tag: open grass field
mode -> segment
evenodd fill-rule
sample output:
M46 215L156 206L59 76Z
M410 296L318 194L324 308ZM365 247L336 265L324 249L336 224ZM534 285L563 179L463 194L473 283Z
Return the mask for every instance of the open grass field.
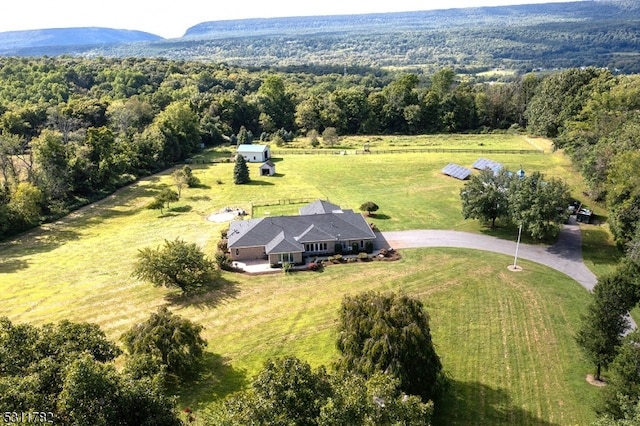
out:
M203 186L185 189L181 198L165 216L144 207L161 188L172 185L169 171L141 181L54 224L50 224L0 244L0 314L14 321L40 324L65 319L98 323L113 340L165 303L176 312L204 325L210 352L205 360L210 370L196 383L179 391L180 403L199 410L216 403L225 395L242 387L261 367L266 358L293 353L315 365L329 365L336 356L334 326L342 295L370 289L402 291L422 299L430 315L435 345L453 384L446 399L439 407L437 424L484 424L563 425L586 424L594 418L590 407L598 392L583 380L589 368L573 340L577 322L588 302L588 292L561 273L524 261L525 271L514 275L507 271L509 257L470 250L450 249L405 250L401 261L331 266L321 273L302 273L256 276L222 273L223 287L194 299L185 299L166 289L153 287L130 276L138 249L162 244L163 240L179 238L196 242L212 257L223 225L206 221L207 215L224 207L241 207L258 215L279 214L272 206L252 209L252 205L288 198L323 198L352 209L371 199L381 207L373 221L383 230L430 228L511 234L514 229L488 230L475 221L464 221L460 213L459 192L464 183L442 175L439 171L450 161L469 167L479 156L472 154L390 154L361 156L285 155L276 161L277 177L259 177L256 164L250 165L253 183L239 187L232 184L232 163L192 165ZM546 154L490 155L514 171L520 168L566 179L580 198L582 185L564 155L545 150ZM596 274L612 267L616 259L612 252L606 226L585 227L588 264ZM508 143L528 149L529 143L513 135ZM281 206L288 213L296 213L298 205Z

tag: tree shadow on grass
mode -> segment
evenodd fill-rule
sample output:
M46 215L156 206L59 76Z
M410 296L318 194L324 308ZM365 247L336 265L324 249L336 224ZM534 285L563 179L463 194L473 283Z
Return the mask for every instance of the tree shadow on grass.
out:
M29 265L27 261L20 259L9 259L7 260L0 261L0 274L7 273L5 274L16 272L20 270L28 268Z
M389 215L385 214L371 213L373 214L368 215L367 218L377 219L382 220L388 220L392 218Z
M211 197L207 195L200 195L196 196L190 196L185 198L189 200L192 201L210 201L211 199Z
M246 371L233 368L229 363L229 359L217 354L210 352L205 352L202 358L198 376L172 390L178 395L178 408L182 411L186 406L194 410L199 410L205 408L214 402L221 400L231 393L241 390L247 385L247 376ZM215 348L210 348L210 350L215 350Z
M511 398L507 391L503 389L495 389L479 382L464 382L449 380L447 388L437 402L432 424L436 426L444 426L476 424L481 425L486 424L557 426L557 424L538 418L533 414L519 407L513 405Z
M28 267L28 262L17 259L25 256L29 256L52 251L66 243L80 238L80 233L57 224L46 224L5 241L0 244L0 256L3 260L0 264L0 272L12 272Z
M211 186L206 184L200 183L198 183L191 186L189 186L189 188L196 189L211 189Z
M206 290L198 292L193 292L188 294L178 293L172 293L165 296L166 300L173 305L183 307L193 307L203 309L208 308L212 308L230 299L234 299L239 292L237 283L221 277L216 279L215 283Z
M251 181L244 185L257 186L270 186L274 185L274 183L260 180L251 180Z
M192 206L188 205L184 205L186 206L180 206L174 207L170 209L171 212L184 213L192 211Z

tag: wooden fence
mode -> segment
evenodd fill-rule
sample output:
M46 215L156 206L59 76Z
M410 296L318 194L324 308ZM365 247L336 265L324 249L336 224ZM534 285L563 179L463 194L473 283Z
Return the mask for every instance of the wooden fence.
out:
M450 148L408 148L404 149L374 150L351 150L347 149L343 150L333 149L328 150L324 149L308 150L271 150L272 156L293 155L362 155L385 154L410 153L465 153L488 154L544 154L544 150L528 149L478 149L464 148L460 149Z
M257 207L280 206L281 205L307 204L317 201L319 197L311 198L299 198L292 198L273 200L251 202L251 216L255 217L254 213L254 209Z

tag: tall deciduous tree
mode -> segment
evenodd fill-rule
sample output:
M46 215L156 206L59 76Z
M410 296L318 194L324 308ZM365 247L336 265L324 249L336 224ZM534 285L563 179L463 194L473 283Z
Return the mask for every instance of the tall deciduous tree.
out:
M36 174L39 185L43 190L47 197L62 200L66 197L70 188L69 163L68 158L67 149L62 140L62 136L58 133L51 130L45 130L36 138L31 141L31 147L36 165Z
M338 134L335 128L336 127L326 127L322 133L322 135L323 143L327 145L332 147L333 146L338 142Z
M154 379L133 379L126 375L119 374L113 365L100 363L84 353L67 367L57 406L58 410L57 420L64 424L81 426L86 424L123 425L139 426L138 425L178 426L182 424L176 413L174 404Z
M442 365L433 345L430 332L428 317L421 302L415 299L402 295L366 292L361 294L344 298L341 306L338 327L337 347L341 355L338 361L338 367L342 370L370 377L377 372L385 372L400 379L400 388L406 393L421 396L424 400L433 399L439 389Z
M611 212L609 223L617 243L621 246L631 241L639 228L640 216L640 178L637 173L640 166L640 152L635 151L621 153L616 156L609 168L607 183L607 204Z
M95 324L63 322L55 324L46 324L41 327L25 324L14 324L6 318L0 318L0 411L29 411L36 407L41 411L57 412L64 381L70 365L80 357L86 357L98 363L106 363L114 360L121 352L115 344L107 340L103 331ZM78 412L82 411L84 407L78 406ZM86 416L90 414L85 410Z
M259 111L268 118L261 119L262 123L269 121L271 128L264 128L264 130L270 132L281 128L292 129L294 120L295 106L292 94L287 92L283 79L279 76L270 74L264 80L257 93Z
M636 330L624 338L617 355L609 366L608 383L607 387L603 391L603 399L598 410L601 414L606 414L618 419L624 417L624 409L626 405L631 406L637 405L640 401L640 331Z
M491 222L491 226L495 228L495 223L497 219L510 219L509 198L509 189L512 179L511 175L505 169L496 174L492 170L486 169L477 174L472 176L470 180L462 187L460 193L462 204L462 214L465 219L477 219L482 221Z
M590 68L580 69L575 68L552 74L543 80L538 87L528 106L525 114L528 121L528 128L531 133L548 137L556 137L562 127L580 111L590 95L590 89L589 84L598 77L609 72L591 67Z
M268 361L263 369L252 382L250 390L230 398L225 402L226 414L232 425L254 424L259 425L315 425L322 405L331 394L331 390L327 375L323 369L313 371L309 364L293 356Z
M164 246L156 249L146 248L140 250L134 267L133 276L148 281L157 286L174 287L180 288L185 293L192 292L212 284L217 274L214 264L205 255L195 243L189 243L177 239L173 241L165 240Z
M606 368L616 356L623 334L627 329L629 324L626 318L628 310L632 305L634 298L635 288L629 283L624 274L618 273L601 277L593 290L593 299L586 313L583 317L576 337L577 341L596 368L595 379L600 381L602 368Z
M353 374L327 374L323 366L313 371L309 364L291 355L280 359L269 360L247 390L228 397L221 412L214 413L208 424L216 425L243 426L247 424L260 425L314 425L322 426L367 425L385 426L400 425L429 425L433 410L433 402L422 403L420 397L407 395L400 390L398 379L388 374L376 373L369 379Z
M545 179L543 173L535 172L529 176L519 179L514 179L509 191L509 205L513 222L518 225L522 225L524 231L529 233L533 238L540 239L555 237L568 217L568 208L570 201L570 192L567 184L556 178Z
M249 171L248 167L245 160L243 156L238 154L236 156L234 169L233 173L234 183L237 184L245 184L250 182Z
M14 222L18 224L23 228L32 226L38 224L41 218L42 211L43 195L41 190L33 184L26 182L20 182L15 188L11 196L7 206L10 214L14 216Z
M187 102L180 101L169 104L166 109L156 116L153 125L158 131L161 136L163 148L162 152L164 160L169 163L184 159L193 154L197 150L200 145L200 134L199 119L196 113L191 108Z
M174 314L165 307L160 307L156 313L152 313L146 322L137 324L122 335L121 339L128 353L133 356L140 355L148 355L158 362L166 367L168 373L181 377L187 377L196 372L203 355L207 343L201 336L202 326L178 315Z
M178 199L181 197L181 193L183 188L188 185L188 179L183 169L177 169L172 172L171 176L173 180L176 187Z

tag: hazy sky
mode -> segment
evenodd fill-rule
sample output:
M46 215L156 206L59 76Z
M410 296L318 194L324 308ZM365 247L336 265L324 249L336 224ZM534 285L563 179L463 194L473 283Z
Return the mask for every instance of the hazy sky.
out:
M202 22L229 19L314 15L346 14L376 12L408 11L533 3L548 3L568 0L449 0L444 2L409 0L363 0L359 1L341 0L245 0L230 1L182 0L177 1L155 0L108 0L101 2L82 0L4 0L0 17L0 32L32 29L74 27L88 27L92 26L145 31L167 38L181 37L189 27Z

